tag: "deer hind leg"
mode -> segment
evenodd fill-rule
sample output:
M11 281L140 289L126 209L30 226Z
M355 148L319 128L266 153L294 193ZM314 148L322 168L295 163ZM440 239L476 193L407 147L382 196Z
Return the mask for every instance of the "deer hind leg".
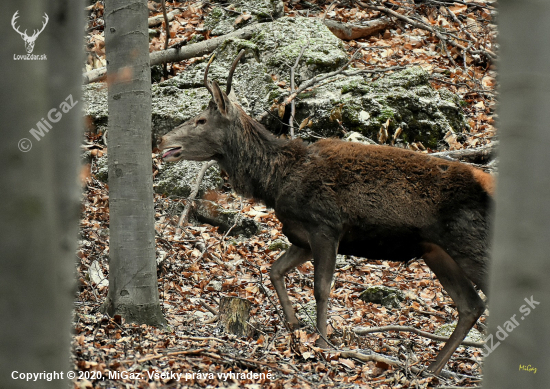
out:
M422 257L430 268L438 278L444 288L453 300L457 308L459 315L458 323L450 338L437 356L435 361L429 366L429 370L435 374L439 374L448 360L484 311L485 307L483 302L465 273L458 265L440 246L433 244L424 244L425 251Z
M287 322L292 330L300 327L300 323L296 317L285 286L284 279L285 274L291 270L312 258L312 254L310 250L300 248L292 244L287 251L272 264L270 271L270 279L276 291L283 309Z

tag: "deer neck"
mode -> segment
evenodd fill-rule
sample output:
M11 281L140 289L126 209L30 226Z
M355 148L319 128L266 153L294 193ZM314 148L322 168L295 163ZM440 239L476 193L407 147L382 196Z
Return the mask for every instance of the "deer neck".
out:
M230 130L232 137L225 143L223 157L218 161L228 175L235 191L245 196L254 198L264 201L268 207L274 207L279 192L286 177L305 155L305 146L301 140L288 140L278 139L266 130L261 124L246 118L242 126Z

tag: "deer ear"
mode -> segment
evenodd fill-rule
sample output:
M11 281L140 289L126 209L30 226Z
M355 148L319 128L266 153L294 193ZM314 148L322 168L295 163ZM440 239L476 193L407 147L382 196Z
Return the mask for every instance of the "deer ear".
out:
M220 88L216 81L212 81L211 86L213 99L217 106L219 111L224 115L227 115L228 110L230 102L229 101L225 94Z

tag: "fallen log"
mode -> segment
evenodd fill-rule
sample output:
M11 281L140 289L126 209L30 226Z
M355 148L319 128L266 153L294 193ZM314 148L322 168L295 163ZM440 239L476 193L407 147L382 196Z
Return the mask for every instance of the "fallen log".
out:
M167 50L154 52L150 54L150 66L158 65L164 63L180 61L205 55L211 53L227 39L229 38L250 39L258 24L254 24L228 34L178 48L171 48ZM99 81L106 75L106 67L95 69L83 74L83 84Z
M395 23L387 18L379 18L381 19L372 20L364 24L359 25L348 23L343 23L332 20L324 20L323 22L326 26L334 35L343 40L353 40L368 37L392 27Z
M463 162L475 163L480 164L485 164L496 157L498 142L492 142L487 145L476 148L470 149L465 149L432 153L427 155L435 157L446 159L455 160L459 160Z

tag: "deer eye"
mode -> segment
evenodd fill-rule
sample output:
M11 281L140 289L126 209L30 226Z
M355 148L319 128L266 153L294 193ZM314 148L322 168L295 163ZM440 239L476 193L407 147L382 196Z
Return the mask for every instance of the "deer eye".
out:
M196 125L202 125L206 123L206 119L202 118L200 120L199 118L196 122Z

